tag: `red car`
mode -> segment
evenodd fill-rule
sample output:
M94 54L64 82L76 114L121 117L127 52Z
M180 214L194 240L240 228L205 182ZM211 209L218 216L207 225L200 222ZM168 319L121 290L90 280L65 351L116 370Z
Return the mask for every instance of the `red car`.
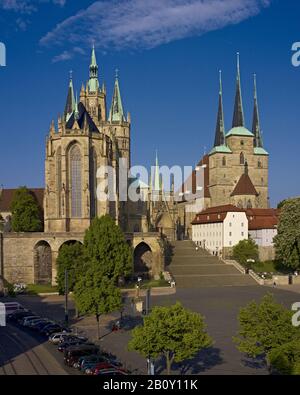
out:
M91 370L91 374L93 375L97 375L99 374L101 370L106 370L117 369L115 370L121 369L107 362L102 362L98 364L92 369Z

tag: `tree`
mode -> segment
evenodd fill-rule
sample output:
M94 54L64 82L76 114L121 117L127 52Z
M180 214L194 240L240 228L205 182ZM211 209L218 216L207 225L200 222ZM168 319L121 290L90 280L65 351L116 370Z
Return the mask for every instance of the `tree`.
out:
M268 354L267 359L271 369L276 372L286 375L300 375L300 344L299 340L295 341L292 341L286 344L282 344L282 345L272 350Z
M288 199L282 207L279 219L278 229L278 233L274 239L274 243L276 254L276 259L281 261L286 267L295 270L300 268L300 198Z
M259 253L257 244L251 239L247 239L249 240L241 240L238 244L234 246L233 251L233 255L234 259L244 266L250 268L251 265L247 262L248 259L252 259L256 261L257 261L259 257Z
M296 339L300 340L300 333L298 329L292 325L292 320L293 312L288 310L282 305L275 302L273 295L268 294L263 297L260 303L253 301L240 310L238 317L239 325L239 332L237 337L234 337L234 341L240 351L254 358L261 356L266 357L268 353L275 349Z
M150 315L144 318L143 325L136 327L132 332L132 340L129 342L128 349L137 351L145 357L156 358L163 355L166 359L167 373L170 374L171 368L173 362L181 362L187 359L194 357L201 349L210 347L213 341L207 333L203 317L199 314L190 311L186 309L178 302L174 305L169 307L154 307Z
M67 269L69 274L68 279L68 285L69 291L73 291L75 285L79 277L82 272L84 259L83 254L83 246L80 242L76 242L71 244L65 244L60 248L57 259L57 281L58 289L60 294L64 294L65 290L65 272Z
M97 323L97 330L98 340L100 337L100 325L99 323L101 315L110 313L121 309L122 305L121 291L116 287L113 281L102 275L101 271L93 265L90 266L86 268L86 272L80 278L76 284L74 291L76 306L81 313L91 314L95 315Z
M43 230L43 226L41 218L41 212L37 202L34 197L25 186L17 189L14 194L11 205L12 217L12 230L15 232L38 232Z
M126 276L132 273L133 269L133 253L132 249L125 240L123 232L120 228L109 215L94 219L89 229L86 231L84 241L84 253L86 261L97 266L102 275L116 283L120 276Z

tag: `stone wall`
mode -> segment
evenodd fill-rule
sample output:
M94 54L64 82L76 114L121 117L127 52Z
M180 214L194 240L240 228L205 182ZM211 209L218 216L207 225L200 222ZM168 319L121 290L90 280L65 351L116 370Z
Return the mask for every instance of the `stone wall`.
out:
M38 246L43 245L49 245L51 249L52 271L52 278L48 281L56 284L56 261L60 247L66 242L75 241L83 242L84 233L8 233L4 234L0 233L0 266L1 270L0 274L8 281L12 283L21 282L27 284L33 284L39 282L40 269L37 262ZM147 244L151 250L152 254L152 274L156 279L164 269L164 265L163 250L160 243L160 237L158 233L149 233L147 234L126 234L126 239L131 242L134 249L142 242ZM42 281L45 282L45 277Z

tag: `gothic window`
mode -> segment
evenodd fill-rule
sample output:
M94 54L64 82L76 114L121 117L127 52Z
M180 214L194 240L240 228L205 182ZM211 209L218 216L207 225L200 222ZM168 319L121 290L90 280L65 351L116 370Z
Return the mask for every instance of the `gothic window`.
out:
M71 213L72 217L79 218L82 216L82 187L81 164L81 153L78 145L74 145L70 151L70 175L71 197Z
M96 177L97 169L97 156L94 148L91 148L90 157L90 182L89 180L90 188L90 208L91 218L93 218L97 216L97 181Z
M252 205L251 200L248 200L247 204L247 208L252 208Z
M222 161L222 166L226 166L226 158L227 157L223 156Z
M61 215L61 148L60 146L57 150L56 157L56 181L57 199L57 209L58 217L62 216Z
M262 168L262 163L259 159L258 164L258 168Z
M242 151L240 154L240 164L243 165L245 164L245 159L244 154Z

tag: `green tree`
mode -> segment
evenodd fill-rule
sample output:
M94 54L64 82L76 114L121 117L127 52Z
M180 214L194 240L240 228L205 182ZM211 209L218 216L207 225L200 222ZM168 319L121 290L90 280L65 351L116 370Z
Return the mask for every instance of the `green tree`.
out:
M268 353L275 349L296 339L300 340L300 333L298 329L292 325L292 320L293 312L288 310L282 305L275 302L273 295L268 294L263 297L260 303L253 301L249 303L246 307L241 309L238 316L239 326L238 336L234 337L234 341L240 351L254 358L261 356L266 357Z
M11 205L12 217L12 230L15 232L38 232L43 230L43 225L41 217L41 211L36 200L29 190L25 186L17 189L14 194Z
M258 261L259 257L259 253L257 244L251 239L247 239L249 240L241 240L238 244L234 246L233 251L233 258L241 264L246 267L250 268L251 266L252 265L247 262L248 259L252 259L256 261Z
M166 359L167 373L170 374L171 368L173 362L181 362L195 356L201 349L210 347L212 344L212 340L206 331L206 326L204 322L204 318L199 314L190 311L186 309L178 302L174 305L169 307L154 307L150 315L144 318L143 325L136 327L132 332L132 338L128 346L129 350L133 350L137 351L145 357L156 358L163 355Z
M282 345L274 349L269 352L267 357L268 363L272 370L279 373L286 375L300 375L300 344L299 340L295 340L286 344L282 344Z
M110 313L121 309L122 305L122 301L120 289L116 287L113 281L102 275L101 271L92 264L85 268L86 270L84 274L79 279L74 289L75 301L77 307L80 313L92 314L95 315L97 323L97 333L99 339L100 337L100 325L99 323L101 315Z
M85 260L90 264L94 264L102 274L116 283L120 276L126 276L132 273L133 269L133 253L132 249L125 240L124 235L121 229L109 215L96 218L92 221L90 228L86 231L84 241L84 250Z
M68 285L69 291L73 291L75 285L80 275L82 274L84 258L83 253L83 246L80 242L76 242L71 244L65 244L60 248L57 259L57 279L56 277L59 293L64 295L65 289L65 270L68 270Z
M300 269L300 198L296 198L294 199L290 199L286 201L281 210L278 227L278 233L275 237L274 242L276 254L276 259L282 261L283 265L293 270Z

